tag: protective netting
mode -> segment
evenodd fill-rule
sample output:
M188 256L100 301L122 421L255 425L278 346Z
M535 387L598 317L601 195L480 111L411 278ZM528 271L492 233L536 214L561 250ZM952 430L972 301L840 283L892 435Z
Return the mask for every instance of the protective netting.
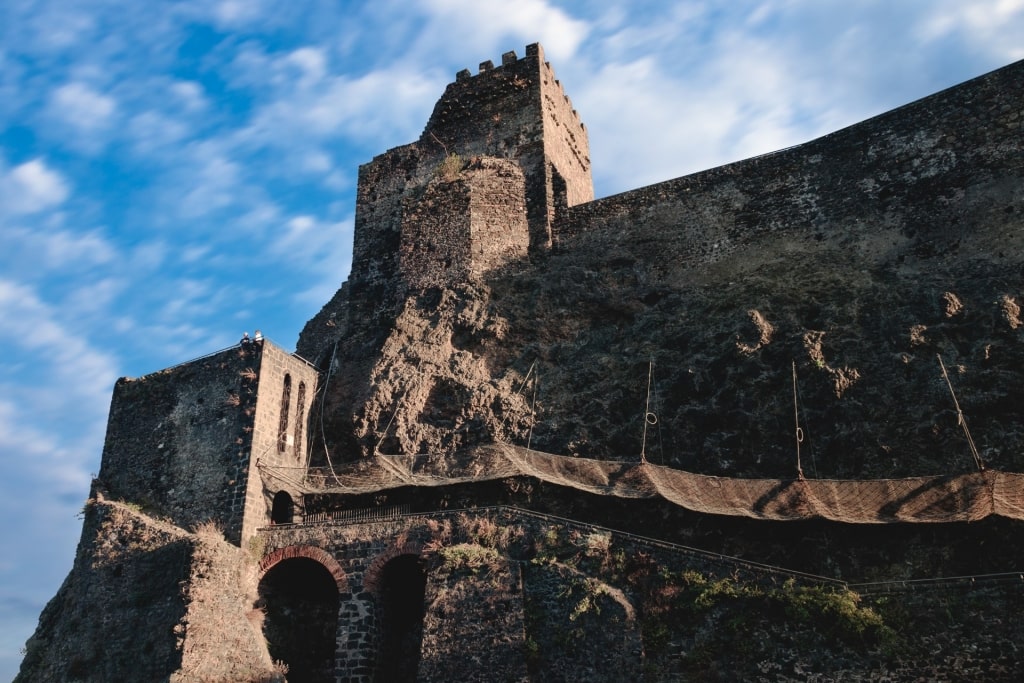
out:
M798 520L819 518L848 523L869 524L902 522L921 523L976 521L992 515L1024 520L1024 474L989 471L966 474L881 480L741 479L701 475L647 463L605 461L554 455L500 443L453 455L380 456L334 468L281 468L259 465L270 488L286 487L296 493L366 494L407 486L431 487L523 476L596 494L627 498L661 498L686 509L707 514L739 516L770 520Z

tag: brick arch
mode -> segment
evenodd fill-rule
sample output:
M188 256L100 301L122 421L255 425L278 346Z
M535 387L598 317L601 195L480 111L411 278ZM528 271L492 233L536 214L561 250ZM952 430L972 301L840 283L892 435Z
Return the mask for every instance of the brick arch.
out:
M260 561L258 573L261 581L269 570L279 563L287 559L298 558L305 558L313 560L319 563L327 569L335 580L339 593L347 590L347 576L341 566L331 554L318 547L305 545L293 545L274 550L268 554Z
M376 595L379 591L381 574L385 565L391 560L403 555L412 555L421 556L424 544L416 542L406 541L397 543L384 550L381 554L374 558L367 568L364 575L363 589Z

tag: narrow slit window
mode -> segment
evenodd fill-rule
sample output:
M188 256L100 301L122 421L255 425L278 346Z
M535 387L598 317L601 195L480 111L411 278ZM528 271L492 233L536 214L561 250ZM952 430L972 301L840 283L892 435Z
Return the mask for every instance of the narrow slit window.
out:
M305 415L306 386L305 382L300 382L298 387L297 398L296 417L294 431L294 452L296 459L301 459L303 454L304 423Z
M291 378L290 374L286 374L284 379L280 412L280 418L278 438L278 452L284 453L287 446L287 442L289 419L289 411L291 388Z

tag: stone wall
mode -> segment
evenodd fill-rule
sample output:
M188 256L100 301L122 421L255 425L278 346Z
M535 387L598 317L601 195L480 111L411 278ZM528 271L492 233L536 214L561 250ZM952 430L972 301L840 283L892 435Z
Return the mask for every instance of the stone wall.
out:
M797 147L657 184L570 208L568 220L557 225L557 238L569 249L578 243L571 238L586 234L589 247L594 239L611 248L641 256L653 264L672 261L697 268L715 264L757 242L772 238L775 251L800 248L801 243L872 241L850 256L871 265L911 264L920 256L907 249L912 242L928 241L932 254L945 252L1008 259L1024 247L1019 221L1024 208L1022 145L1024 126L1024 63L1018 63ZM975 238L978 226L987 226L990 237Z
M241 345L143 377L119 379L114 389L99 479L111 497L137 503L186 529L211 519L220 523L231 541L241 543L244 523L252 529L269 521L269 500L274 492L264 492L254 460L278 466L303 466L309 407L315 391L317 372L306 363L265 341ZM289 421L282 432L282 403L285 375L291 380L287 409ZM298 404L299 393L305 394L302 406Z
M219 519L230 537L238 541L242 527L241 510L249 470L252 433L256 407L257 373L262 353L256 346L231 348L200 359L139 378L120 378L114 388L99 478L111 498L131 501L186 528L213 518Z
M249 469L244 495L241 538L248 539L256 529L269 521L274 497L278 490L266 490L257 465L264 464L276 467L292 467L297 474L303 472L309 458L309 446L312 436L309 426L314 397L317 391L319 374L315 368L303 359L287 352L271 343L264 341L258 372L258 388L251 442L251 459L253 467ZM300 501L299 492L289 489L288 494L294 502ZM239 502L236 498L232 503L232 515L236 514Z
M17 681L76 681L102 683L113 681L270 681L273 670L257 621L250 620L252 599L247 594L255 579L244 571L254 565L242 561L240 550L226 543L212 527L194 535L139 513L133 506L93 498L86 504L82 534L72 572L42 613L37 630L27 644L25 658Z
M469 275L478 278L505 265L526 258L529 246L529 237L525 191L525 180L521 169L511 162L499 159L481 158L474 163L467 172L472 190L469 218L470 230L468 244L471 262Z
M771 680L878 680L893 672L893 680L914 680L960 672L966 680L1015 680L1024 664L1014 643L1021 629L1010 625L1024 595L1020 583L985 582L913 587L913 582L892 584L893 592L881 592L879 583L863 598L832 582L718 555L635 537L599 527L508 508L482 508L355 523L265 528L260 532L267 551L259 570L264 573L293 557L316 559L335 577L339 592L336 681L368 682L379 679L378 661L396 653L380 652L383 581L392 560L415 559L426 571L422 636L415 681L561 680L618 681L641 677L645 680L758 680L762 675Z
M552 167L565 184L565 196L568 207L594 200L594 196L590 170L589 142L586 128L565 92L550 63L545 61L542 48L536 43L527 47L527 57L535 56L543 65L540 72L541 98L544 136L544 152Z
M429 183L420 196L408 199L404 204L399 255L400 271L411 287L446 286L466 278L471 270L470 237L471 188L465 179L458 176L453 178L436 178Z
M450 549L447 563L438 563L428 577L425 599L425 619L418 680L488 681L498 679L506 681L527 681L525 613L521 564L499 556L487 557L487 551L479 546L467 546L463 555L457 546ZM473 647L451 647L454 642ZM473 553L482 553L486 559L477 559Z
M271 527L260 530L265 554L259 569L264 574L285 560L301 557L317 560L335 576L340 594L337 634L337 680L372 682L379 656L382 577L389 562L412 555L426 566L425 610L418 681L527 679L524 663L542 653L546 663L531 675L568 675L573 671L591 671L590 680L621 680L624 671L641 670L642 632L637 618L643 606L614 586L607 586L577 565L585 556L595 569L608 562L645 557L649 567L662 566L769 586L780 584L791 576L711 554L621 537L608 530L566 520L556 520L510 508L487 508L476 511L443 512L361 523ZM573 647L563 649L555 642L557 633L571 633ZM532 621L528 618L523 596L535 603Z
M443 150L430 151L416 143L387 151L359 168L353 243L352 268L349 278L350 296L356 300L386 299L398 280L401 231L407 193L413 188L424 187L432 179L445 156Z
M447 287L479 277L512 261L526 257L529 244L523 173L517 165L507 160L486 157L476 159L464 170L451 172L451 177L436 176L420 194L407 198L404 204L401 232L399 267L404 281L412 288Z

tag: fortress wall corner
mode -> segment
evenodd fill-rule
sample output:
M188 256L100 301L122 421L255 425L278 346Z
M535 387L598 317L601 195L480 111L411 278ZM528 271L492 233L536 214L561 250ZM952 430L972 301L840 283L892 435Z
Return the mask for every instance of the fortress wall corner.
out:
M316 369L265 340L232 347L196 360L135 379L121 378L114 389L98 483L110 497L140 505L144 511L168 518L176 525L186 529L210 520L219 523L229 541L240 545L244 527L250 531L267 522L273 493L264 491L256 460L279 466L304 466L309 408L316 390ZM282 420L285 377L290 377L287 424Z
M231 516L232 502L244 493L248 471L260 349L253 345L230 348L200 359L135 379L121 378L114 389L98 481L110 497L140 505L144 511L167 517L183 529L211 519L221 523L227 536L237 543L242 519Z

